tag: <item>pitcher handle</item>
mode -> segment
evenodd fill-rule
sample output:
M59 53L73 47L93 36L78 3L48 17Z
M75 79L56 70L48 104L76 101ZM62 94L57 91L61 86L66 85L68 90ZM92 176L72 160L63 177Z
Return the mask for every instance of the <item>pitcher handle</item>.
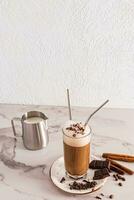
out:
M23 135L18 135L16 132L15 125L14 121L20 121L21 123L21 118L17 117L14 117L11 121L11 123L13 131L15 137L21 137Z

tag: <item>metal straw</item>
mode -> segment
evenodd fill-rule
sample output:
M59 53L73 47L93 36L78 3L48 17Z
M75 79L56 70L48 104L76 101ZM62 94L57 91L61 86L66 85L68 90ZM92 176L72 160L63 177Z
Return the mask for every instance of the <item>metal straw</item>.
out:
M100 110L103 106L109 102L109 100L106 100L103 104L98 107L88 118L87 121L86 121L84 126L86 126L93 115Z
M67 95L68 103L69 115L69 119L72 120L71 108L70 101L69 89L67 89Z

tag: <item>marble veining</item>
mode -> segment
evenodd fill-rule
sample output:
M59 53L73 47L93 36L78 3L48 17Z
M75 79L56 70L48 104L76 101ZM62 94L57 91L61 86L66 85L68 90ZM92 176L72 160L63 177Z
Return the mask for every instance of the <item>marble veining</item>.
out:
M122 184L124 185L121 189L113 180L111 176L108 181L102 189L92 194L81 196L67 194L56 188L50 180L49 173L50 168L55 159L59 158L63 153L62 134L61 129L64 123L68 118L68 111L66 107L44 106L7 105L0 105L0 195L2 199L27 200L66 200L70 199L73 200L80 199L85 200L89 199L93 200L95 196L101 192L107 195L113 193L116 200L126 200L130 195L132 200L134 197L133 190L131 186L134 185L134 177L126 175L127 181ZM99 113L91 120L90 125L93 131L92 138L92 154L101 157L102 152L110 152L125 153L134 155L134 143L133 136L134 126L132 122L132 117L134 117L134 110L126 109L105 109ZM49 119L49 143L47 147L42 150L36 151L29 151L24 148L21 137L14 137L11 126L10 120L14 117L21 117L23 113L30 110L39 110L45 113ZM83 108L73 107L73 118L84 121L92 109L90 108ZM126 163L124 164L134 170L134 163ZM21 136L21 124L16 126L20 126L18 131Z

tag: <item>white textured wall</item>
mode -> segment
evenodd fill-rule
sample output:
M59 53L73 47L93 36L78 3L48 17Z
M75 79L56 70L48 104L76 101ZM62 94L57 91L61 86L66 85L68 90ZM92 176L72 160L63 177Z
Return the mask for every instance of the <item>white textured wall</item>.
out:
M134 107L134 0L1 0L0 3L0 103L7 103L45 104L66 105L65 90L68 86L71 91L73 105L95 106L102 102L107 98L111 98L110 107Z

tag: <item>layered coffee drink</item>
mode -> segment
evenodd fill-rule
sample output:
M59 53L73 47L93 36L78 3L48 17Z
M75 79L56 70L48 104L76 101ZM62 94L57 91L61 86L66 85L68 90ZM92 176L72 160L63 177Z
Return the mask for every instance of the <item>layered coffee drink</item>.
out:
M72 121L69 121L65 126L63 129L63 133L64 151L64 158L65 168L68 175L74 178L76 178L83 177L87 172L89 166L90 158L90 145L91 131L88 125L85 128L84 125L81 123L76 123Z

